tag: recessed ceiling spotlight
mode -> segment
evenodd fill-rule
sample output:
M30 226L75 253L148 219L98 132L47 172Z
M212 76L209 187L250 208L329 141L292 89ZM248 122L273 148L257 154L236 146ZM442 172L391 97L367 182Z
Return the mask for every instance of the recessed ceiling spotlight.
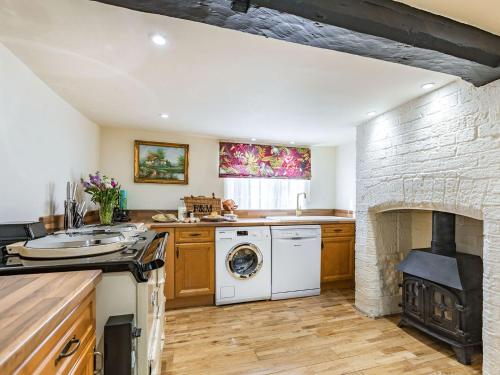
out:
M433 88L435 85L435 83L426 83L421 86L423 88L421 89L427 90Z
M252 143L253 142L257 141L257 139L255 138L251 138Z
M371 112L367 112L367 115L371 117L375 116L377 113L376 111L369 111Z
M167 119L169 118L169 114L165 113L161 113L160 116L162 119Z
M167 44L167 40L166 39L163 35L159 34L152 34L151 36L151 40L155 45L160 46L164 46Z
M295 141L290 141L290 144L294 145L295 143Z

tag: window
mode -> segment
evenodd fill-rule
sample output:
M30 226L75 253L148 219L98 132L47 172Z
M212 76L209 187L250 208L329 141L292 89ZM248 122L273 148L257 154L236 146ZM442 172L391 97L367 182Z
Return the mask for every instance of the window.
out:
M238 209L295 209L297 194L304 192L309 195L310 184L310 180L292 179L245 178L224 178L224 197L227 199L233 199L238 205ZM301 207L306 207L302 197L301 197Z

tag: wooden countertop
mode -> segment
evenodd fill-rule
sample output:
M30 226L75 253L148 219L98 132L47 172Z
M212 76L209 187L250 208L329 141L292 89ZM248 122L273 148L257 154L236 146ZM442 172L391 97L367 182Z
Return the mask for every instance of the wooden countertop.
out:
M332 216L332 220L292 220L288 221L282 220L275 220L263 218L244 218L240 219L236 222L211 222L189 223L165 223L151 222L145 223L152 229L166 227L174 227L178 228L187 227L233 227L256 226L264 225L264 226L297 225L314 225L338 223L355 223L355 219L351 218L341 218Z
M10 373L8 369L16 368L55 328L92 290L101 278L101 271L97 270L84 271L4 276L0 276L0 374L6 374Z

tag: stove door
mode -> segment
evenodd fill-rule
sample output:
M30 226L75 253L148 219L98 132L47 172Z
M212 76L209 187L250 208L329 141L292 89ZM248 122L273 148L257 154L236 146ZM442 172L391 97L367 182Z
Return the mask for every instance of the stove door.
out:
M460 321L461 313L457 308L457 306L461 306L460 298L452 291L431 282L425 281L426 295L426 323L433 328L437 329L442 333L459 340L463 339L462 330L460 326Z
M425 311L423 294L423 283L421 279L415 278L405 275L403 283L403 307L405 314L406 314L419 321L424 322L425 316Z

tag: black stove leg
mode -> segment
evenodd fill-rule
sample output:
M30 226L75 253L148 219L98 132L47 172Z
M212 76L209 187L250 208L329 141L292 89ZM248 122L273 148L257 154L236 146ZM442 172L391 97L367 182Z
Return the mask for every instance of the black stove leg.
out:
M407 325L406 322L406 320L403 316L398 323L397 325L400 329L401 328Z
M471 359L473 352L473 348L471 347L461 347L451 346L454 351L458 361L459 362L465 365L470 365L471 363Z

